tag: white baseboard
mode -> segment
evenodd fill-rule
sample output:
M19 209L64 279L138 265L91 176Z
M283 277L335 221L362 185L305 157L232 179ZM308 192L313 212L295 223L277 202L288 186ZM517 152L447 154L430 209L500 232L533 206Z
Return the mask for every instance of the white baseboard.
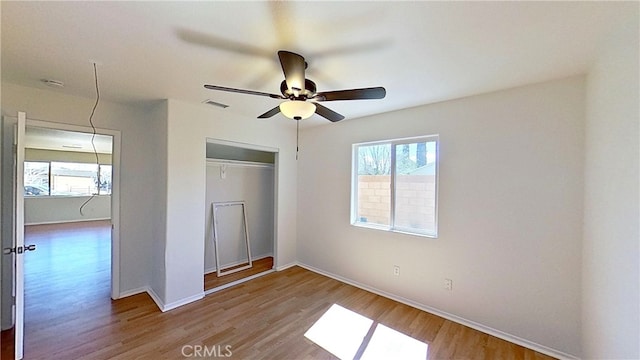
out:
M204 298L204 292L202 292L186 298L185 298L166 304L165 304L160 308L162 312L165 312L179 307L190 303L196 301L200 300Z
M461 317L440 310L378 289L326 271L302 263L296 262L277 269L279 271L297 265L311 271L334 279L339 281L393 300L418 309L441 317L454 322L510 342L530 349L546 355L560 359L570 359L574 360L579 358L573 355L565 353L507 333Z
M151 298L159 309L164 312L166 308L166 306L159 296L150 286L144 286L139 288L128 290L120 293L118 299L124 298L146 292Z
M299 266L304 267L304 266L296 262L292 262L281 266L277 266L276 269L277 271L281 271L285 270L294 266ZM310 268L309 270L311 270Z
M164 302L156 292L150 287L146 287L145 291L146 291L162 312L166 312L179 307L201 299L204 297L204 292L185 298L166 304Z

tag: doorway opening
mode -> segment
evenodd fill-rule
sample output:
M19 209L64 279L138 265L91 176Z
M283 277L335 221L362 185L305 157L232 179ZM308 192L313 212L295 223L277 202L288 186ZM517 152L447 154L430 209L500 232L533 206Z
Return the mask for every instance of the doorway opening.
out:
M25 144L25 224L27 229L36 226L59 224L67 224L63 229L67 230L75 224L85 228L84 232L90 229L96 230L102 237L109 236L108 247L102 246L101 251L108 250L110 289L110 297L116 300L119 296L119 260L120 132L106 129L96 129L94 135L93 128L34 120L27 120Z
M276 252L276 205L278 160L278 149L214 139L208 139L206 146L206 205L204 290L206 295L274 271ZM243 206L229 206L239 203Z
M36 251L25 254L24 269L26 330L24 336L27 349L57 335L49 333L61 319L77 318L78 308L86 309L87 319L92 318L90 308L97 305L96 298L107 303L120 297L119 280L120 265L119 256L120 132L118 131L27 119L24 140L24 189L16 189L24 198L24 231L27 244L36 244ZM12 291L5 291L15 275L14 271L6 271L3 266L2 282L3 288L2 315L3 325L3 357L14 352L5 348L6 343L13 342L12 331L17 325L15 315L7 316L15 311L5 295L11 296ZM3 178L14 178L15 170L3 168ZM10 198L10 184L3 181L3 195ZM12 226L13 220L3 224L3 233ZM2 211L4 223L9 211ZM9 153L3 151L3 161Z

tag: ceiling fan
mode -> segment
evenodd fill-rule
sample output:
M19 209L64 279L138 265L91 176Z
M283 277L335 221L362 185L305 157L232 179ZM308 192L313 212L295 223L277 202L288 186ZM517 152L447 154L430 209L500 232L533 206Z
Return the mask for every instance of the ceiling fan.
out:
M281 112L287 117L296 120L306 119L315 113L333 122L343 120L344 116L318 103L328 101L375 99L383 99L386 95L385 87L375 87L321 92L317 92L316 85L313 81L305 78L305 71L307 64L302 56L292 52L281 50L278 55L285 79L280 86L281 95L262 92L211 85L204 85L206 89L240 93L254 95L265 96L276 99L286 100L279 105L257 117L260 118L269 118Z

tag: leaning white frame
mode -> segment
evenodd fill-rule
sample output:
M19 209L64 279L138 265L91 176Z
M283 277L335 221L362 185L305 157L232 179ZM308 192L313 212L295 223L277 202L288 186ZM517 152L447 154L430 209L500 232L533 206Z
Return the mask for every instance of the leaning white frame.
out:
M252 268L252 261L248 228L246 209L244 201L230 201L228 202L212 202L212 207L213 219L212 224L214 237L213 237L216 259L216 269L218 277L231 274L240 271ZM242 210L244 225L245 240L247 252L248 264L244 266L234 268L224 272L220 264L219 255L218 238L216 212L218 207L237 206L242 206Z

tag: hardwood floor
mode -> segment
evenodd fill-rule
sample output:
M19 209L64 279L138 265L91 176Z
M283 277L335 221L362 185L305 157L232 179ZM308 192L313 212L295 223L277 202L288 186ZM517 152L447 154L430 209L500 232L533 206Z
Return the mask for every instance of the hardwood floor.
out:
M93 270L73 270L77 259L64 261L58 265L47 265L48 260L32 259L41 263L39 276L30 275L26 296L27 306L25 329L25 359L163 359L212 358L216 355L228 355L237 359L333 359L337 358L304 336L305 332L315 324L334 303L372 320L378 326L385 325L428 345L427 358L432 359L551 359L546 356L444 319L298 267L272 273L210 295L198 301L162 314L147 294L140 294L114 301L110 300L108 279L103 266L96 264ZM96 244L81 251L98 260L101 256L91 252L105 247ZM73 251L61 251L63 255ZM70 230L72 238L76 231Z
M260 273L273 269L273 257L266 257L261 259L255 260L252 264L254 267L234 273L218 277L216 273L210 273L205 275L204 278L205 283L204 286L205 291L251 276Z
M10 360L14 359L14 328L10 328L12 329L5 330L1 332L0 343L0 359Z
M25 253L24 257L25 269L24 283L25 289L25 353L33 346L33 339L46 344L68 336L63 333L57 333L56 327L48 324L63 323L71 318L83 318L96 307L110 305L110 262L111 234L109 221L94 221L90 222L25 226L25 244L36 244L36 251ZM13 359L13 334L3 332L3 359Z

